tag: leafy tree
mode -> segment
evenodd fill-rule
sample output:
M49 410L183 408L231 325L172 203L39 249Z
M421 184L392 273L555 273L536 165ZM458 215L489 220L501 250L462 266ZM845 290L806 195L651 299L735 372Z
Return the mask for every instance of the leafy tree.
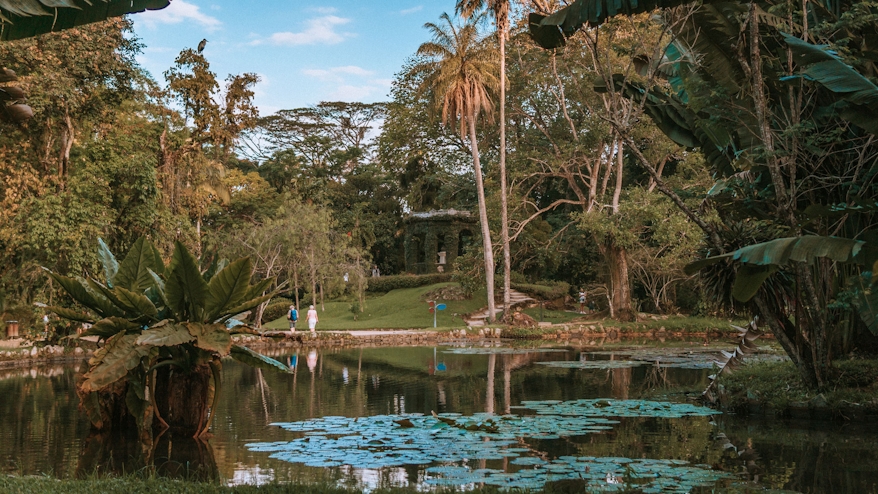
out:
M431 101L428 94L419 91L425 76L411 69L424 60L415 57L406 62L395 78L391 90L391 101L387 106L387 113L377 144L377 159L383 169L398 177L402 202L413 211L420 212L435 209L459 208L468 209L477 204L476 194L471 181L462 176L471 166L471 156L469 146L461 135L432 117Z
M119 18L33 39L0 43L0 55L18 72L37 114L24 126L0 125L0 253L4 279L1 290L9 294L10 305L52 299L54 289L37 270L40 265L64 272L86 273L96 271L99 262L90 245L97 236L105 237L113 247L127 249L139 235L179 229L162 205L161 194L156 179L156 142L160 129L149 118L142 90L146 84L133 60L140 45L130 35L130 23Z
M228 204L230 196L222 181L228 162L233 159L233 147L244 130L255 126L259 110L251 103L254 96L252 87L259 81L255 74L229 75L224 92L220 93L219 84L206 59L201 53L188 48L181 52L175 61L175 65L164 74L168 82L167 95L176 100L184 107L184 122L178 122L179 129L171 129L172 119L165 118L165 131L160 138L164 187L169 201L175 211L186 210L195 223L197 252L201 249L202 223L211 203L216 199ZM173 130L180 132L186 136L173 142L168 135ZM193 123L191 129L185 128L185 121Z
M490 235L476 128L476 121L480 113L485 112L488 116L494 107L490 96L498 84L495 71L493 47L480 35L475 23L471 21L456 27L447 14L442 14L443 25L428 23L424 26L433 34L433 41L422 44L417 53L427 59L412 68L413 72L424 75L420 92L430 94L435 109L440 110L443 124L459 122L461 136L468 132L477 192L484 253L489 321L494 322L494 270L493 249Z
M518 208L513 213L513 241L542 228L528 229L532 222L546 221L556 233L550 238L558 249L573 234L586 233L598 252L600 269L608 295L610 316L622 319L634 319L629 249L643 245L639 232L648 231L642 212L625 201L637 193L637 188L654 188L637 168L631 150L633 144L652 158L671 163L665 171L668 175L675 171L680 149L658 132L654 126L638 120L638 109L617 94L596 90L594 81L610 77L613 69L630 73L635 62L631 54L645 50L661 36L661 30L647 17L638 17L629 22L604 25L587 37L583 36L571 41L575 48L561 52L549 52L535 49L529 39L522 35L512 38L512 48L516 55L511 66L510 106L512 135L511 143L516 151L511 157ZM633 135L632 144L621 141L619 133L607 120L617 122Z
M712 1L688 12L668 9L663 16L676 37L661 57L646 58L642 68L647 75L665 75L671 87L627 81L618 76L606 84L641 106L670 138L687 147L700 148L718 180L712 195L723 224L706 221L658 178L654 163L644 156L636 157L664 192L704 231L709 243L708 254L720 257L694 267L710 266L705 275L716 288L717 299L745 301L767 323L809 387L824 388L832 377L830 357L852 333L852 306L842 301L859 292L859 270L839 263L853 261L872 266L872 241L862 245L857 239L874 239L873 185L870 178L875 170L874 136L877 129L868 109L878 95L878 89L867 77L875 75L872 47L861 40L873 38L878 26L864 14L869 5L860 1L798 5L768 1L721 8ZM586 22L599 25L615 15L677 5L681 2L629 4L625 1L598 12L590 0L579 0L550 17L531 15L534 37L545 46L559 46ZM859 312L870 320L872 310L861 304Z

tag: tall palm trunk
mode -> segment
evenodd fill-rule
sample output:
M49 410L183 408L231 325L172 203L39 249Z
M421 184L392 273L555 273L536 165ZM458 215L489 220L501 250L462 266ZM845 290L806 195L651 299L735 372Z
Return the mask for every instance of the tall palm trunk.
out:
M477 141L475 122L476 116L474 109L470 109L467 118L470 137L471 147L478 200L479 215L482 232L485 268L489 322L495 323L494 275L494 268L493 249L488 221L484 188Z
M500 144L499 157L501 202L501 240L503 252L503 304L504 308L503 317L505 322L511 314L510 309L511 297L510 293L511 263L510 244L508 230L508 216L506 168L506 134L505 101L506 70L505 55L506 48L505 43L506 33L505 28L499 33L500 63Z

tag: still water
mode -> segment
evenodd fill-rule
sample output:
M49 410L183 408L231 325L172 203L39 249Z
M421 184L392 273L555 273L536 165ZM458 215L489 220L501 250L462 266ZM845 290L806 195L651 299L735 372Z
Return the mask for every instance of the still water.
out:
M606 487L617 482L638 483L647 492L687 492L691 485L725 485L746 481L767 488L804 492L863 493L878 492L878 427L822 422L790 422L723 415L676 414L669 405L650 405L656 401L695 405L691 398L708 383L708 356L697 345L688 350L644 352L640 350L559 347L532 349L449 347L301 349L297 353L272 355L291 367L289 376L264 372L226 361L222 398L208 445L164 437L149 454L157 462L172 457L163 469L170 475L181 476L206 463L211 477L227 484L327 480L366 489L399 485L475 485L488 479L495 485L539 487L548 481L581 482ZM138 445L122 447L114 440L89 435L89 424L77 410L75 383L81 364L0 371L0 467L4 473L47 474L64 478L106 471L107 457L115 457L113 471L133 471L138 467L119 458L140 453ZM400 460L387 462L387 452L406 450L422 460ZM596 408L607 408L587 424L581 420ZM333 453L351 459L350 463L330 457ZM454 458L462 450L468 459ZM614 411L623 403L626 413ZM363 441L353 447L350 438ZM387 434L388 426L400 434Z

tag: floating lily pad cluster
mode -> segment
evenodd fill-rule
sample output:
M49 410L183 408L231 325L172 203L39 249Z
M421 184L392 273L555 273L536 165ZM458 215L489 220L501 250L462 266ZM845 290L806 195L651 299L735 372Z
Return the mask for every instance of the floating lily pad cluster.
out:
M512 355L516 355L536 353L548 353L565 352L568 350L553 348L519 348L497 347L463 347L459 348L450 348L442 351L441 353L463 355L489 355L493 354Z
M483 483L507 489L539 489L549 482L567 480L582 480L591 491L609 492L628 491L635 485L639 493L687 493L697 486L709 486L722 479L734 477L729 473L711 470L708 465L693 465L681 460L636 459L613 457L582 457L564 456L549 462L536 457L523 457L512 460L512 464L530 467L509 473L494 469L474 469L449 466L431 467L426 470L428 476L426 483L433 485L459 485L475 483Z
M690 416L708 416L719 414L717 410L685 403L677 403L642 400L583 399L563 402L555 400L531 401L525 401L519 406L511 408L520 408L532 410L541 415L551 415L581 417L591 418L596 417L655 417L672 419Z
M656 490L643 492L664 492L665 485L689 485L680 480L684 478L696 484L715 481L724 475L676 460L643 460L566 457L548 461L535 457L529 447L523 447L520 438L548 439L589 434L609 430L617 421L611 417L652 417L675 418L687 416L708 416L718 412L707 408L690 405L634 400L579 400L567 402L551 401L524 402L519 408L533 411L536 415L470 415L448 414L428 416L418 414L373 416L354 418L333 416L297 422L275 424L289 431L302 433L303 437L289 441L247 444L252 451L271 452L273 458L314 467L352 466L356 468L377 468L410 465L445 464L427 470L432 484L455 485L482 482L507 488L540 488L548 481L568 479L602 480L609 474ZM474 470L457 464L478 460L499 460L506 458L521 469L515 473L488 469Z
M707 369L713 368L716 354L711 352L693 352L673 354L646 352L590 352L590 355L612 355L623 358L623 360L596 360L537 362L541 365L560 368L589 369L610 369L634 367L644 365L653 365L662 368Z

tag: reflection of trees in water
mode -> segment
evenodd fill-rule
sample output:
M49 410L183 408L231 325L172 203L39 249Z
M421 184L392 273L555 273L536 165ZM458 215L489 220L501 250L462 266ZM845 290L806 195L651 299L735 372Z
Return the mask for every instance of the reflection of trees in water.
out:
M813 421L786 421L779 425L778 420L760 418L718 417L718 425L734 448L730 448L724 463L728 468L775 489L785 489L807 493L855 494L878 491L878 431L873 424L848 424Z
M0 382L0 416L2 423L0 430L0 455L2 471L25 475L49 472L58 476L71 475L74 471L78 461L79 438L85 437L89 428L88 420L78 412L78 400L74 392L76 376L71 366L61 367L54 365L20 369L11 369L3 373L4 377Z
M206 440L189 437L174 436L170 433L165 433L151 441L142 442L134 430L121 432L118 428L110 432L93 432L84 440L76 472L76 478L87 478L97 475L125 475L146 470L162 477L207 482L215 482L220 480L219 471L212 447Z
M406 349L320 349L313 374L306 366L307 349L298 351L299 362L290 375L264 374L230 362L225 368L224 387L228 398L220 404L212 445L187 443L188 439L159 438L154 448L144 451L136 438L127 442L102 436L88 436L88 423L78 411L74 389L75 375L70 369L44 368L16 371L0 383L0 416L4 421L0 434L0 458L6 458L5 470L25 474L51 472L59 477L109 471L134 471L152 461L160 472L172 476L233 479L238 468L265 464L265 456L242 447L247 440L290 440L290 434L267 425L276 421L296 421L324 415L367 415L401 407L401 398L406 412L455 411L467 414L484 411L493 395L497 413L529 399L571 400L591 396L621 396L626 388L630 399L652 389L703 388L707 372L644 365L630 369L596 370L549 368L533 362L576 357L574 350L564 354L496 354L492 372L488 355L444 355L449 372L428 373L433 347L410 352ZM806 492L861 493L878 491L878 429L811 422L808 429L795 423L719 416L715 428L705 418L661 419L624 419L610 431L557 440L522 440L520 445L546 458L559 455L673 458L714 465L774 488ZM347 477L352 486L373 474L384 487L415 481L425 473L421 465L370 473L352 469L313 469L297 464L275 462L269 475L281 481L299 478L333 480ZM493 468L515 467L500 460L485 463ZM488 375L503 379L491 392ZM733 448L724 449L719 432L724 432ZM343 381L344 366L351 370L348 384Z

